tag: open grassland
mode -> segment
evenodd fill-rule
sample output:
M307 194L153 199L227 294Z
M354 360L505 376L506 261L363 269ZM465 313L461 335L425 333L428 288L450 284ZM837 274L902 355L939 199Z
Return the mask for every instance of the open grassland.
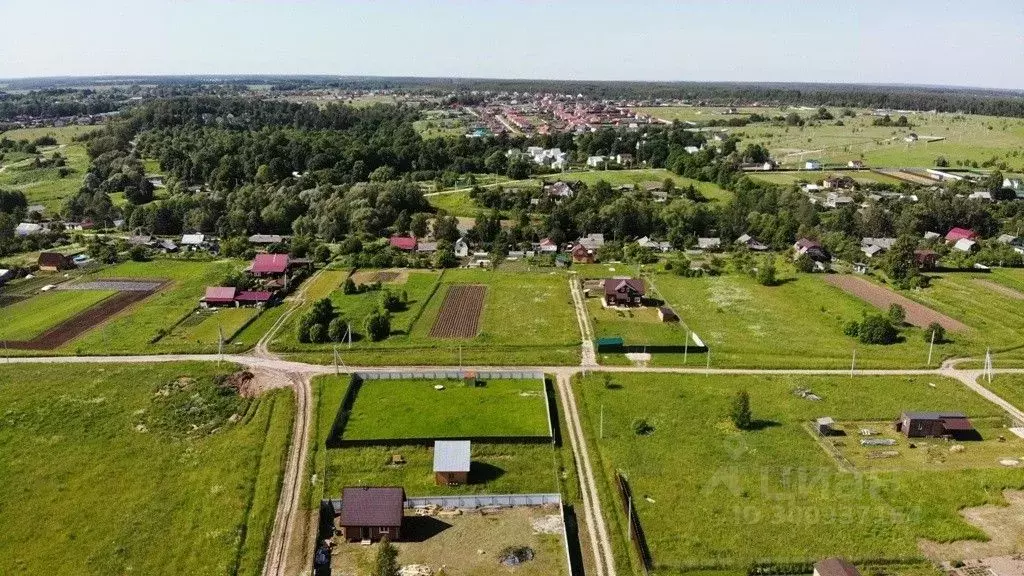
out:
M25 194L29 204L42 204L50 214L58 212L66 198L76 193L81 186L84 175L90 165L84 144L75 143L40 148L40 153L47 159L56 151L66 158L66 166L71 172L62 177L58 167L35 168L31 158L7 164L0 162L4 169L0 173L0 188L19 190Z
M411 270L396 281L383 286L397 292L405 291L408 297L407 307L393 314L391 336L382 342L373 342L364 335L364 318L379 305L380 294L374 290L346 296L340 290L330 293L335 309L352 321L354 336L351 348L346 342L338 347L344 362L359 365L452 365L463 364L565 364L578 362L579 333L572 306L567 276L563 273L506 272L471 269L454 269L442 273ZM486 285L487 289L478 335L470 339L433 338L429 334L440 312L444 296L450 286L464 284ZM324 362L333 359L333 345L299 344L296 338L296 326L301 312L292 317L274 343L274 350L292 353L296 359Z
M757 124L729 130L741 137L741 147L747 143L760 143L767 146L773 157L787 167L801 166L805 160L816 159L828 164L846 165L849 160L862 159L870 167L931 167L941 155L952 167L964 162L982 162L992 159L1006 163L1010 169L1020 171L1024 165L1024 120L1020 119L938 113L907 114L911 128L873 126L874 116L861 111L853 118L842 118L843 126L836 126L833 120L803 127L792 127ZM912 132L921 138L915 142L905 142L903 138ZM809 112L800 111L801 116L807 117ZM831 109L835 115L840 109Z
M343 435L344 439L447 438L493 436L545 436L549 434L547 411L543 383L535 380L488 380L482 385L470 386L459 380L416 380L367 380L361 385ZM444 386L444 390L435 390L435 384Z
M89 290L53 290L32 296L28 299L6 306L0 307L0 340L30 340L104 300L115 293L111 291Z
M160 346L172 349L186 349L193 346L201 348L208 348L211 343L218 344L222 335L227 345L239 331L256 317L260 312L259 308L249 307L240 308L224 308L196 311L180 323L168 334L159 340ZM239 345L232 346L227 349L239 348Z
M210 364L162 364L158 365L0 366L0 442L4 447L4 462L0 469L0 505L4 538L0 539L0 574L102 575L135 572L142 574L259 575L276 506L293 413L292 396L280 391L250 401L220 392L211 381L217 370ZM55 561L54 549L60 550L60 561Z
M1024 411L1024 375L1016 374L1000 374L993 377L992 381L988 382L986 378L979 378L979 383L993 392L1019 409Z
M764 287L746 275L732 274L715 277L685 278L668 274L657 274L649 277L660 295L680 316L682 326L696 333L710 349L711 365L721 367L772 367L849 368L854 349L857 349L857 367L923 367L927 360L927 345L919 328L905 328L903 342L889 346L865 345L843 333L843 324L875 311L871 306L825 283L822 278L811 275L797 275L776 286ZM654 364L680 364L683 359L682 354L659 354L654 356ZM936 366L942 356L952 354L958 349L954 343L938 346L932 363ZM609 355L604 361L617 362L616 355ZM705 363L704 357L690 360Z
M53 136L59 145L72 143L75 138L94 131L101 129L101 126L87 126L71 125L73 126L53 127L23 128L0 132L0 138L5 138L17 141L22 140L32 141L45 136Z
M240 261L222 260L209 262L164 259L147 262L127 262L98 270L85 276L84 280L115 278L138 280L150 279L171 281L164 288L66 345L64 351L85 354L109 354L182 353L217 352L219 337L215 322L201 322L193 326L175 327L178 322L188 317L197 306L207 286L219 285L228 274L243 267ZM239 324L236 318L224 324L225 338L229 337L228 326ZM163 336L154 343L149 342L164 332ZM234 351L238 346L234 344L225 351ZM178 336L166 337L179 329ZM219 311L210 318L218 318Z
M1000 410L954 380L930 377L704 376L616 374L608 384L599 374L576 380L590 450L598 470L604 512L616 541L620 566L637 565L633 552L625 553L626 526L621 502L613 487L617 470L629 477L637 510L659 575L701 570L745 570L752 563L812 562L830 555L845 556L860 564L890 561L919 562L918 538L946 542L961 539L985 539L985 534L959 517L959 509L986 504L1005 504L1001 489L1024 487L1021 470L992 467L967 471L954 467L861 474L842 471L838 460L826 451L806 426L814 418L827 415L842 421L888 422L904 410L959 410L974 418L1002 418ZM741 389L750 393L755 426L750 431L737 431L728 416L732 398ZM823 398L819 401L806 400L793 392L807 387ZM646 436L634 433L636 420L644 418L652 429Z

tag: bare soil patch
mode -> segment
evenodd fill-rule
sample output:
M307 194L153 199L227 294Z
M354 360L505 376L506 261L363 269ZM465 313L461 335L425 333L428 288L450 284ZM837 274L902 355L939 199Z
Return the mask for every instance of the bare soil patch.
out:
M991 290L1011 298L1019 300L1024 300L1024 294L1018 291L989 280L981 279L975 279L975 282Z
M144 300L164 286L167 282L155 283L156 288L149 291L132 290L128 291L123 291L103 300L94 306L72 317L58 325L30 340L4 342L5 346L12 349L29 350L52 350L63 345L120 312L131 305Z
M1024 543L1024 491L1006 490L1004 494L1009 506L995 506L989 505L961 510L961 515L970 523L980 528L989 536L990 540L984 542L978 541L958 541L947 543L938 543L922 539L918 545L922 552L928 557L936 561L953 560L969 558L973 559L1005 556L1019 553Z
M838 275L834 274L825 276L825 281L849 294L859 298L885 312L891 304L898 304L906 310L906 321L910 324L924 328L933 322L937 322L948 331L954 332L965 331L969 329L967 325L907 298L885 287L879 286L861 278L848 275Z
M383 270L381 271L358 271L352 275L353 282L358 285L363 285L377 283L404 284L408 278L408 272L403 270Z
M487 291L487 287L483 285L454 285L449 287L444 299L440 312L431 329L429 335L435 338L473 338L478 334L480 316L482 312Z

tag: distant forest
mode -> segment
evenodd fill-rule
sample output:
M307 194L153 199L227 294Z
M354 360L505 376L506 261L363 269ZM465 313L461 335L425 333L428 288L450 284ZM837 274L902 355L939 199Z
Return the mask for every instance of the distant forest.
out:
M583 95L598 99L633 99L637 100L678 99L721 105L755 101L771 105L797 105L932 110L1024 118L1024 91L954 87L801 83L634 82L630 81L591 81L370 77L294 76L229 76L173 76L21 79L0 82L0 89L44 91L99 85L122 86L142 85L157 86L162 95L182 95L213 90L242 91L247 85L268 85L279 91L325 88L364 90L384 89L445 95L478 91L543 92ZM10 108L11 104L27 96L0 92L0 120Z

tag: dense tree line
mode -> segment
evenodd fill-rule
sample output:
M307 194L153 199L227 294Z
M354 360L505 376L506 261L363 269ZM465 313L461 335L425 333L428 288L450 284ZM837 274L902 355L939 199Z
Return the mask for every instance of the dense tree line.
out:
M118 109L123 98L115 94L98 92L91 90L51 89L17 94L0 92L0 121L9 121L18 117L51 118L81 115L89 115L110 112Z

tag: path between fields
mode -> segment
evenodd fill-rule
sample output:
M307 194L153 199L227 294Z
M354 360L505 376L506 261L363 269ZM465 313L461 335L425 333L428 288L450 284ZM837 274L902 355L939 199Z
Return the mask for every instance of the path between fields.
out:
M581 365L589 367L597 365L596 353L594 345L594 338L592 329L589 320L589 315L578 279L574 276L569 279L571 293L574 304L574 308L580 330L582 340L581 345Z

